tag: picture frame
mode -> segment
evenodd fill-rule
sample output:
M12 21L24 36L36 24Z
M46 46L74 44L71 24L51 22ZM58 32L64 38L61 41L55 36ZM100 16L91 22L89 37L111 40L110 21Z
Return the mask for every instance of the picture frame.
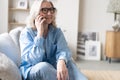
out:
M98 41L99 35L98 37L99 33L97 32L79 32L78 35L77 50L77 54L79 55L80 59L82 59L86 60L86 57L85 54L86 56L85 49L86 51L85 46L86 41Z
M86 41L85 44L85 51L86 55L85 53L85 59L88 60L100 60L101 58L101 48L100 41Z
M28 7L28 0L19 0L18 3L17 8L22 9L27 9Z

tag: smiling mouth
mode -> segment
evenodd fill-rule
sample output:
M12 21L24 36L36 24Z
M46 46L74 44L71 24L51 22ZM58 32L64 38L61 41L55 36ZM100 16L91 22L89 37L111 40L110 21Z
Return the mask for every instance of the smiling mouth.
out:
M45 18L48 19L53 19L51 18Z

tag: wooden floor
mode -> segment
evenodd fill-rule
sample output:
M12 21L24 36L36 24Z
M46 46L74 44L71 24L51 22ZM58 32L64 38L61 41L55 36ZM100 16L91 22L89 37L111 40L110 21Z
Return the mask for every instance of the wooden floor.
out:
M89 80L120 80L120 71L115 71L105 70L107 71L103 70L81 70L81 71L88 79Z

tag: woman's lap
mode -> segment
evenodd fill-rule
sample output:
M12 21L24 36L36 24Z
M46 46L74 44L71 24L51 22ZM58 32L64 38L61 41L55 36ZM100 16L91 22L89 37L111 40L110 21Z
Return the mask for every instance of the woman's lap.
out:
M56 70L53 66L46 62L41 62L39 63L32 67L32 68L29 73L28 78L28 80L51 80L49 79L54 80L56 80Z
M29 73L28 78L28 80L57 80L56 71L56 69L50 64L46 62L41 62L39 63L32 67L32 68ZM74 61L69 61L67 64L69 76L69 80L88 80L80 71L73 62Z

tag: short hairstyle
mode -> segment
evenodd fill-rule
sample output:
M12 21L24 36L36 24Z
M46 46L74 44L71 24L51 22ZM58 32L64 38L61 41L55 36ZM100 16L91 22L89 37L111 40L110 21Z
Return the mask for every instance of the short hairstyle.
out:
M29 27L33 27L35 30L36 26L35 28L35 21L34 23L35 19L39 13L40 9L42 3L46 1L49 2L50 2L50 4L54 7L53 3L49 0L35 0L31 7L29 16L27 17L26 21L26 25ZM55 17L51 24L55 27L56 27L56 24Z

